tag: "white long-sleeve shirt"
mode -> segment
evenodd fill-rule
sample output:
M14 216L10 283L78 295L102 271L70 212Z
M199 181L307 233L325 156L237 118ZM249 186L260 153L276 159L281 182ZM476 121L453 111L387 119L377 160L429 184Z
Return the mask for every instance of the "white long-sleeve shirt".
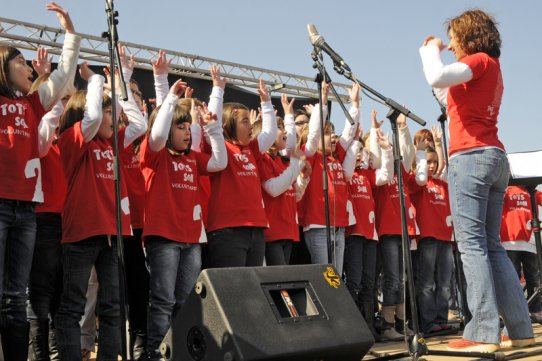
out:
M276 197L282 194L290 188L296 179L299 174L300 168L300 159L292 157L288 166L279 176L269 179L261 184L263 188L271 197Z
M97 134L102 121L103 87L105 79L104 77L98 74L94 74L88 79L86 101L81 127L83 136L86 143L90 142Z
M52 109L43 116L40 122L38 129L39 136L38 140L39 144L39 154L40 158L46 156L49 151L54 139L55 139L56 130L58 127L60 118L64 110L64 107L61 101L58 101Z
M262 128L261 133L257 136L260 153L265 153L274 143L276 139L277 135L277 128L276 117L273 106L270 100L261 103L262 118Z
M164 74L154 74L154 81L156 101L156 105L157 107L161 105L163 103L169 92L168 74L166 73Z
M313 109L309 121L307 143L306 141L304 152L307 157L311 157L315 154L318 149L319 144L321 136L320 115L320 106L317 104ZM323 111L323 115L324 121L327 117L327 106L325 105L322 107Z
M65 91L69 88L69 84L73 83L79 54L80 43L81 39L78 35L66 33L63 45L61 56L56 69L51 73L47 81L42 84L38 90L40 100L45 110L49 110L53 106L64 96Z

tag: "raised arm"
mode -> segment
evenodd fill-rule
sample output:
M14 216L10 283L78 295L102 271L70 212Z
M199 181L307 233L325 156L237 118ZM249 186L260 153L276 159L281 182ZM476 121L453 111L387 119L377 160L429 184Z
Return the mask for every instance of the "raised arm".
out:
M62 27L66 32L61 55L57 68L51 74L48 80L41 85L38 90L39 96L44 109L48 110L62 98L65 90L69 85L69 83L74 81L75 71L76 73L80 44L80 37L76 35L73 24L67 11L53 2L47 5L47 10L55 11Z
M345 120L345 126L340 137L340 143L344 149L348 149L354 138L357 131L359 127L360 117L360 106L359 85L355 82L352 87L349 91L350 98L352 102L352 106L349 111L350 115L354 121L354 124L350 124L349 119Z
M397 119L397 126L398 130L399 140L400 153L402 157L402 161L403 165L407 171L410 171L415 158L415 150L411 134L407 125L406 115L400 113Z
M423 66L424 73L427 81L433 88L445 88L467 82L471 80L473 76L471 69L465 64L460 62L456 62L449 65L444 65L441 60L440 53L445 47L440 38L429 36L424 41L423 45L419 50Z
M61 100L55 104L55 105L49 112L44 115L40 123L38 128L39 138L39 154L40 158L46 156L52 144L55 137L55 132L59 125L59 121L64 109Z
M321 136L320 111L319 104L311 106L307 141L305 145L305 154L307 157L311 157L317 152ZM322 83L322 105L323 115L324 121L327 117L327 107L328 93L329 87L326 83Z
M262 119L262 129L261 133L257 136L260 153L266 152L274 143L276 139L277 133L277 129L276 116L266 87L262 79L260 79L260 86L258 90L261 99Z
M203 115L202 120L203 127L207 135L209 135L212 153L206 168L208 172L217 172L226 168L228 159L221 123L219 123L217 115L208 111Z
M187 84L180 79L172 85L169 93L160 108L149 136L149 146L152 151L157 152L161 150L165 147L168 140L172 122L173 113L178 99L184 92L186 90Z
M294 106L295 98L293 98L289 101L286 94L281 94L281 103L283 108L284 114L284 125L287 138L285 152L286 150L286 156L289 157L296 147L297 140L297 136L295 127L294 110Z
M159 50L158 57L156 61L151 61L153 69L154 80L156 100L156 105L157 107L161 105L168 94L169 90L168 77L169 69L172 59L166 60L166 54L163 50Z
M99 129L102 120L103 88L105 78L102 76L94 73L89 67L87 62L85 62L80 65L80 74L82 79L88 81L85 107L81 127L83 136L86 143L90 142L96 135Z
M392 146L390 145L388 137L383 133L381 129L376 130L376 142L377 146L381 151L381 161L380 166L376 169L375 174L375 185L380 186L386 184L392 181L394 174L393 154L392 150Z

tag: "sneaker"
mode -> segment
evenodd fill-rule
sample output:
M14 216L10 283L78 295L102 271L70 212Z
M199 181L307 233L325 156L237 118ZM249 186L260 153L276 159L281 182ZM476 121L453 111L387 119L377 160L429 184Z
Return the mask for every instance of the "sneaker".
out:
M501 337L501 341L500 346L501 348L520 347L528 347L536 345L536 341L535 338L517 339L513 339L515 340L510 339L509 336L503 334Z
M382 332L380 336L380 341L399 341L403 339L405 337L400 333L399 333L392 327L393 328L388 328L384 330L382 330Z
M499 344L486 343L476 342L463 339L454 340L449 342L447 348L450 351L472 352L476 352L491 353L496 352L499 348Z

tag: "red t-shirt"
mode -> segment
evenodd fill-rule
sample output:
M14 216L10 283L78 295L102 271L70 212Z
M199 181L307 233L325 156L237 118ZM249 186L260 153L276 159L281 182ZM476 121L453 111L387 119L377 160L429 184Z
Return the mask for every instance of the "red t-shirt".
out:
M469 66L473 74L472 80L449 88L448 97L448 113L450 120L449 128L450 132L450 155L458 151L462 151L477 147L494 146L504 150L504 146L498 139L497 120L500 108L503 91L503 83L499 59L491 57L484 53L477 53L463 58L459 61Z
M399 189L397 181L397 176L395 173L393 180L388 184L380 186L374 188L374 194L376 214L376 227L379 237L386 235L402 235L401 220L401 212L399 198ZM411 202L409 194L410 190L408 186L412 184L414 176L406 172L403 165L401 164L402 173L403 177L405 205L407 218L408 233L411 237L417 235L416 213L415 209Z
M211 194L211 182L209 176L200 175L199 180L199 186L198 190L199 196L199 201L201 205L202 209L202 216L205 229L208 229L208 213L209 201Z
M37 91L30 95L16 99L12 99L0 96L0 198L26 201L43 202L41 163L40 162L38 144L38 125L45 113Z
M421 187L416 184L411 185L412 189L411 198L416 210L416 218L420 233L417 238L420 239L431 237L444 241L451 241L452 237L452 221L450 207L449 203L448 186L446 182L431 177L425 186Z
M264 231L266 241L284 240L285 239L299 241L299 228L297 222L297 205L295 191L292 184L288 190L276 197L270 196L266 191L262 189L263 198L266 212L269 223L269 227ZM268 180L279 176L286 170L287 166L283 161L281 157L277 155L274 160L269 154L265 153L257 163L262 183Z
M349 222L347 206L348 194L348 184L342 166L346 153L339 142L336 147L337 159L327 155L327 169L329 202L329 206L331 226L340 227L347 227ZM326 225L324 204L325 204L323 189L323 160L322 153L318 151L313 156L306 159L312 166L311 179L305 191L301 206L303 215L303 226L314 225Z
M262 155L259 150L258 140L254 139L246 146L235 145L229 142L225 142L228 158L228 165L224 170L211 174L211 196L209 200L208 231L226 228L247 226L260 227L268 227L268 222L264 207L261 191L261 183L259 173L256 165L258 160Z
M37 206L36 208L36 212L41 212L62 213L67 190L67 184L62 165L60 155L58 144L53 144L45 157L41 158L42 175L42 182L44 197L44 203Z
M355 224L346 228L345 236L356 235L360 235L371 240L378 240L378 236L375 225L375 202L373 196L373 190L375 186L376 178L375 170L371 169L357 169L349 183L349 197L352 203L356 220Z
M211 155L193 151L187 154L173 155L165 148L157 152L153 152L148 145L148 137L141 144L141 165L145 182L145 220L143 237L153 235L163 237L173 241L187 243L198 243L204 233L201 208L199 201L198 187L199 183L199 174L207 174L206 167Z
M133 229L142 229L144 221L145 187L145 184L142 172L140 166L140 151L134 153L134 143L130 144L128 147L124 148L125 127L119 133L119 138L118 142L119 146L119 155L128 192L130 204L130 212Z
M531 236L532 230L531 222L532 218L531 203L530 195L525 188L518 186L509 186L506 191L504 199L502 220L501 224L500 235L502 242L513 241L529 241ZM539 192L537 196L538 199Z
M117 231L113 149L110 140L105 140L97 137L86 144L81 129L81 122L77 122L74 126L68 129L61 134L59 141L60 156L68 185L62 223L63 232L62 237L62 243L73 243L96 235L116 235ZM129 202L126 186L121 176L121 201L122 231L123 235L131 235L131 226Z

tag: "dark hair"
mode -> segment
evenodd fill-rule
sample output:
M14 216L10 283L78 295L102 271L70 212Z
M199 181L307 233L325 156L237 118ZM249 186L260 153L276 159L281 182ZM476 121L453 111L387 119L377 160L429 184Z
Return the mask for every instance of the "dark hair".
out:
M9 78L9 62L13 59L22 54L17 48L9 46L0 46L0 95L12 99L16 99L17 97L15 90Z
M466 11L458 16L448 20L446 23L448 35L452 31L458 44L467 55L471 55L480 52L485 53L491 57L495 58L499 58L501 53L500 48L502 44L496 21L492 16L479 9L475 9Z
M242 104L238 103L226 103L223 107L223 113L222 117L223 121L223 128L224 136L225 140L231 142L237 139L236 136L236 121L238 114L238 110L244 110L249 111L248 107Z
M189 110L180 100L176 102L171 121L170 131L168 137L166 144L166 147L173 150L171 143L171 126L181 124L185 122L191 124L192 120ZM162 106L157 106L153 111L150 116L149 120L149 124L147 133L150 134L158 113L161 107ZM191 142L186 151L183 151L183 153L189 153L191 146Z
M59 135L65 131L70 128L75 124L83 119L84 115L84 111L86 103L87 90L78 90L71 96L60 119L59 131ZM103 109L112 105L112 100L108 95L104 94L102 96L102 109Z

